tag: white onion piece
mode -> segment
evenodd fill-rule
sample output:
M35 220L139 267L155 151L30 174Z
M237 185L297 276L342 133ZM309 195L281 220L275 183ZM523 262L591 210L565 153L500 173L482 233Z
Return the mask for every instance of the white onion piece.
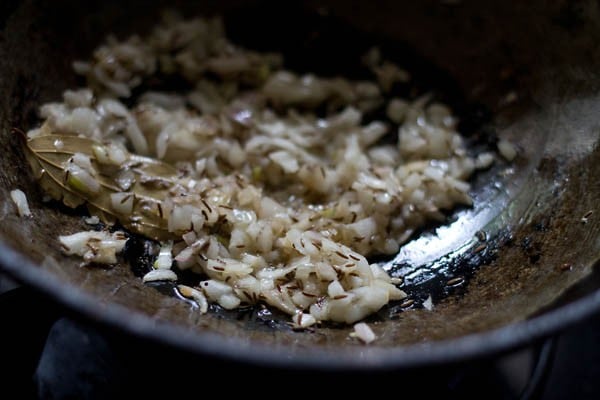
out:
M497 146L498 150L502 156L503 157L508 161L513 161L515 158L517 154L517 150L515 146L510 142L508 140L502 139L498 141Z
M170 240L162 245L160 249L159 254L153 265L154 269L170 269L172 265L173 261L172 252L173 244Z
M32 215L29 206L27 198L24 192L19 189L15 189L10 192L11 197L17 208L18 215L22 217L28 217Z
M87 171L79 166L75 164L71 163L66 169L67 178L66 181L69 186L74 189L81 192L88 194L95 194L99 192L100 188L100 183Z
M363 322L354 324L354 336L356 337L365 343L368 344L372 342L377 338L370 326Z
M128 216L132 214L134 203L135 197L134 193L130 192L119 192L110 194L111 200L111 205L113 210L117 213L124 216Z
M144 275L143 282L164 281L177 281L177 275L172 270L162 269L154 269Z
M83 231L70 235L63 235L59 236L62 250L66 255L78 255L83 257L86 262L91 262L109 264L117 263L116 254L122 251L126 243L127 239L124 233L120 231L113 232L112 234L106 231Z

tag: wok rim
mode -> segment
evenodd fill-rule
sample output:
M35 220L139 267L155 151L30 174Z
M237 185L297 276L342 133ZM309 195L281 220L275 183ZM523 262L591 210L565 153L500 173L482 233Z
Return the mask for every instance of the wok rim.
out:
M348 351L341 347L335 349L335 357L330 357L331 350L324 351L320 348L274 348L265 344L244 342L217 334L193 332L177 325L159 322L151 317L114 303L98 304L92 295L73 285L68 285L69 290L65 290L65 284L51 273L40 268L6 244L0 242L0 268L18 281L48 296L53 300L85 318L134 336L198 355L212 356L231 361L263 366L337 371L346 370L358 370L411 369L447 365L495 356L525 347L539 340L560 332L600 311L600 291L596 290L574 301L533 317L490 330L454 338L393 347L379 347L375 346L353 347Z

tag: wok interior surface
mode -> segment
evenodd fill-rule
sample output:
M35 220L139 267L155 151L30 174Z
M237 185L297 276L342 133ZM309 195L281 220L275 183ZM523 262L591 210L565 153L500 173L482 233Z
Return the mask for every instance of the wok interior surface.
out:
M59 100L63 90L81 85L70 68L73 60L87 58L108 32L121 37L150 28L161 9L176 3L155 1L156 7L137 1L86 4L68 1L49 2L9 2L0 18L0 87L5 95L0 100L0 206L3 268L25 283L37 287L94 319L196 351L270 363L347 366L410 365L459 355L495 341L512 346L544 332L541 325L526 324L546 315L545 322L568 320L569 303L588 313L599 308L598 279L590 275L600 254L600 180L600 126L594 117L600 114L600 48L600 10L595 2L489 2L462 1L454 5L432 0L407 4L389 1L373 3L330 1L324 6L313 2L285 6L261 2L204 2L200 5L180 4L185 15L220 13L236 21L232 33L250 44L289 54L298 68L321 68L332 73L357 54L358 43L348 39L363 37L381 41L424 85L443 89L472 135L506 138L517 145L520 154L513 164L502 164L476 177L473 183L474 208L456 211L444 227L430 229L404 247L388 265L392 274L407 276L407 292L416 301L411 308L389 307L368 319L379 339L367 347L349 337L352 327L325 326L306 331L295 331L279 320L256 318L256 313L198 312L187 303L144 284L126 264L104 269L81 267L79 260L61 255L56 236L86 229L81 212L42 203L42 195L27 166L18 137L11 130L14 126L25 131L37 123L37 107L46 101ZM20 219L8 193L18 187L27 194L34 218ZM566 291L587 278L593 293L578 293L556 302ZM435 302L433 312L419 306L430 294ZM456 288L447 283L456 277L463 279ZM486 241L477 238L477 231L486 232ZM520 326L512 333L503 327Z

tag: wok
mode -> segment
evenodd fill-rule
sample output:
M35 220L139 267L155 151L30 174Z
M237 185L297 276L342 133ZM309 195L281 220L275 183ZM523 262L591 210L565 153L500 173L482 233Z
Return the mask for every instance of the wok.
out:
M188 352L273 366L349 369L406 368L465 360L507 351L543 338L600 310L600 280L593 268L600 256L600 123L600 9L595 1L459 2L351 2L341 1L289 3L285 6L262 2L210 1L199 3L152 1L89 2L3 1L0 18L0 127L0 260L3 270L27 286L32 287L87 318L151 341L171 345ZM11 131L14 127L25 130L37 124L37 106L60 97L63 90L80 85L70 68L73 60L86 58L109 31L120 36L149 29L163 6L180 6L187 15L219 12L235 21L231 35L249 46L284 51L293 66L332 74L355 61L365 44L377 41L413 74L420 89L437 88L459 114L462 132L484 145L502 137L515 143L520 154L512 164L501 163L473 180L474 207L455 211L442 226L430 226L405 245L393 260L385 260L392 275L405 277L404 287L413 303L393 304L368 319L379 339L367 346L349 338L352 327L326 326L306 331L294 331L274 315L267 318L254 311L234 312L214 310L202 316L185 302L143 283L126 264L104 269L81 267L78 260L61 255L56 236L85 228L81 212L42 203L42 195L26 163L19 138ZM27 219L18 217L8 192L18 187L27 194L34 217ZM421 306L430 295L434 304L432 312Z

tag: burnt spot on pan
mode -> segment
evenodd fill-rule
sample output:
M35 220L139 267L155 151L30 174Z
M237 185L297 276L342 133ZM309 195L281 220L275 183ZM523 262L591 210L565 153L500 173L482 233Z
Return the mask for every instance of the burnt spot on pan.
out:
M130 235L123 251L124 256L134 275L140 278L152 270L152 267L158 256L160 249L160 244L157 242L138 235Z

